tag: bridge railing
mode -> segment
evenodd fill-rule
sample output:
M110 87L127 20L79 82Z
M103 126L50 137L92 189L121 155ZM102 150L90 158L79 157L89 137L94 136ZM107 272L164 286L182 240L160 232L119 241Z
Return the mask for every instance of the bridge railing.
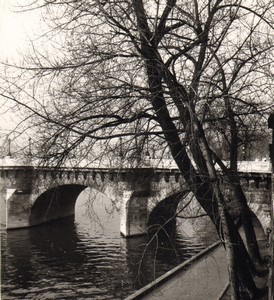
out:
M103 169L105 168L116 169L141 168L167 169L178 169L177 165L173 159L164 158L160 159L156 158L157 159L145 158L141 163L123 161L118 164L118 163L113 164L106 161L93 162L89 162L86 160L82 160L80 163L76 161L70 161L62 166L62 168L77 169L99 168ZM271 173L271 165L270 161L262 161L257 160L253 161L238 161L238 172L249 173ZM17 159L10 156L6 156L8 157L0 158L0 166L3 167L40 167L44 165L39 161L34 159L26 161ZM222 162L228 167L229 163L225 161ZM216 166L216 167L218 171L218 166Z

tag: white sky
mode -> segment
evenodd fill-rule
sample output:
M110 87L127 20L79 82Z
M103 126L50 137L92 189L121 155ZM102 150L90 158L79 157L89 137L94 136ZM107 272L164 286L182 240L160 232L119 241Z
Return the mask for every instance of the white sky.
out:
M22 59L22 55L29 45L29 38L34 36L35 32L37 32L37 28L39 23L39 16L36 11L21 13L16 12L16 4L19 3L23 6L28 0L22 0L18 1L14 0L0 0L0 62L8 63L18 62ZM7 100L0 97L0 140L7 133L11 131L18 123L18 117L9 111L7 114ZM0 73L1 71L1 65L0 67Z
M35 32L39 23L39 15L34 11L27 12L21 13L16 12L16 5L18 2L22 5L28 1L24 0L18 1L14 0L0 0L0 58L3 62L3 59L9 59L13 58L17 59L24 50L28 45L29 37L33 36Z
M25 4L33 1L27 0L0 0L0 62L7 62L20 61L21 55L25 52L29 45L29 40L35 37L36 32L38 36L41 31L39 27L40 16L37 11L32 11L21 13L16 13L16 4L24 5ZM3 106L4 100L0 97L0 140L2 132L7 132L14 127L14 125L18 119L10 114L6 114L3 117Z

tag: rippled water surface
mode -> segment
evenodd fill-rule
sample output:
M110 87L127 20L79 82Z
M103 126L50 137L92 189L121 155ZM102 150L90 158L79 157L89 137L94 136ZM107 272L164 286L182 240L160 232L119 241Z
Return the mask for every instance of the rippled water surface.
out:
M145 237L140 237L125 239L120 236L119 225L119 213L107 198L100 197L93 201L84 191L76 202L76 213L75 218L70 218L30 229L23 229L6 232L4 228L4 203L1 203L1 244L2 256L1 267L2 299L23 299L27 300L36 299L122 299L141 287L201 250L213 241L212 234L205 236L204 221L198 227L190 222L183 219L177 227L177 236L172 245L159 239L148 245L149 238Z

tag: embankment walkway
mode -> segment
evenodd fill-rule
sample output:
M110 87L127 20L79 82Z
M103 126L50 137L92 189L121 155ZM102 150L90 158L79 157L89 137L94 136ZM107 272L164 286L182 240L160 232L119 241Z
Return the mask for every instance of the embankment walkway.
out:
M195 256L163 275L125 299L126 300L135 300L139 299L146 300L180 300L184 299L195 300L225 300L230 299L229 277L228 273L226 253L224 248L220 242L215 243ZM268 239L267 238L258 224L255 224L255 230L262 256L269 255ZM263 287L269 279L267 276L263 278L256 278L256 285L259 287ZM259 299L267 299L267 296Z
M223 247L220 243L216 243L184 263L173 269L157 279L152 283L139 290L127 298L126 300L140 299L151 300L158 299L167 300L192 299L190 300L220 299L228 285L229 281L227 267L226 255Z

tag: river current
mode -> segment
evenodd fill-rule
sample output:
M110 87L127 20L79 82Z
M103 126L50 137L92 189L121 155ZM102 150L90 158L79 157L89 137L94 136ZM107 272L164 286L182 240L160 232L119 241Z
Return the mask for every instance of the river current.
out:
M29 229L12 230L6 233L5 226L5 211L3 198L1 201L1 295L3 300L14 299L34 300L63 299L122 299L200 251L215 241L211 224L203 218L196 221L185 219L178 219L176 237L169 243L166 238L162 240L158 238L149 244L150 239L146 236L125 239L120 235L119 226L119 214L117 209L108 198L98 195L84 191L79 197L76 203L75 217L65 219Z

